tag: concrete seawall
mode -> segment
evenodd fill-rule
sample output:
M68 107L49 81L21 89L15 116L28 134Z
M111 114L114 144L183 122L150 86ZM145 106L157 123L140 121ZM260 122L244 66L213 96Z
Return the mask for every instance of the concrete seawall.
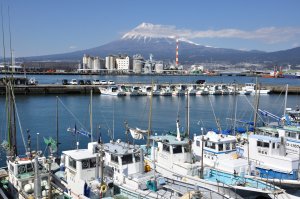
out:
M92 89L94 93L100 93L99 87L107 87L104 85L68 85L46 84L41 84L39 85L16 85L14 88L15 94L22 95L38 95L59 94L89 94ZM271 90L271 93L276 94L284 93L285 91L285 85L274 85L270 86L271 85L262 87ZM288 93L291 94L300 94L300 86L289 86ZM142 86L146 84L138 83L123 83L117 85L134 86L132 85ZM1 85L0 86L0 95L5 95L5 86ZM170 84L160 84L163 86L169 86ZM240 88L245 85L238 85L238 88ZM191 85L189 84L184 84L187 85ZM210 85L212 84L208 84L206 85Z

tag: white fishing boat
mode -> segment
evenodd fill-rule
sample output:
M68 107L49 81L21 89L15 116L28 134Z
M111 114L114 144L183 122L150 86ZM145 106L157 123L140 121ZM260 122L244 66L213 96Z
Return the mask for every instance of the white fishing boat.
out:
M145 93L149 96L152 94L153 96L158 96L160 95L160 91L155 87L154 87L152 91L152 88L152 86L150 85L144 85L143 87L142 85L141 91ZM151 90L152 92L151 94Z
M286 142L283 135L285 132L280 130L279 137L273 137L262 135L250 135L248 141L243 143L243 145L237 147L237 151L239 152L239 155L251 161L251 174L254 178L263 180L280 186L286 188L291 188L295 189L300 187L299 175L299 155L297 154L287 153L286 148Z
M172 96L172 90L171 92L170 87L162 87L160 86L158 87L160 92L160 96Z
M61 171L56 172L56 180L60 180L61 185L76 199L79 195L81 199L94 198L113 198L117 197L134 198L144 198L148 199L161 198L179 198L188 191L192 191L193 189L184 190L179 186L173 183L169 182L159 174L145 165L143 151L136 145L132 145L117 140L116 142L112 141L111 142L102 144L101 141L88 143L87 149L80 149L64 151L62 153L62 158Z
M192 96L196 95L197 89L196 85L191 85L187 87L188 94L191 96Z
M196 95L209 95L209 88L207 86L203 85L204 86L199 87L196 92Z
M222 95L222 89L221 91L217 85L211 85L213 86L209 86L209 94L212 95Z
M186 93L186 86L181 84L177 85L170 86L170 90L172 91L172 95L175 96L184 96Z
M127 92L126 93L127 95L132 96L146 96L147 94L147 93L140 90L142 89L138 86L131 86L133 87L129 87Z
M192 150L195 157L197 161L203 161L204 165L216 169L240 176L243 176L247 174L248 162L247 160L239 158L236 149L237 138L234 136L218 134L213 131L209 131L204 135L197 135L199 136L194 135L194 138L192 146Z
M252 95L254 95L256 91L256 84L252 83L245 83L245 85L246 86L242 87L242 91L251 92ZM266 89L261 89L257 90L257 93L262 94L269 94L270 92L270 90Z
M101 93L101 95L116 96L126 96L126 93L118 88L117 86L109 86L105 88L101 87L99 87L99 89Z
M193 162L193 155L191 151L191 144L190 140L181 136L179 130L179 126L177 123L177 136L169 135L151 136L150 138L153 142L151 148L150 155L146 160L153 165L155 165L156 170L167 178L181 181L187 184L190 184L208 188L211 190L217 191L221 189L230 197L239 198L243 198L251 196L261 196L274 197L279 195L282 196L283 190L275 186L268 183L247 177L243 175L237 175L210 167L206 169L203 168L203 174L201 177L201 165L199 161Z

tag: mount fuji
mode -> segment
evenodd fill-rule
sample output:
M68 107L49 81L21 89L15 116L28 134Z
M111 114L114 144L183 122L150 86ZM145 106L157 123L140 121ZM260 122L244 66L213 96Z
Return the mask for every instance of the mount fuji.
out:
M117 55L120 54L126 54L130 56L137 54L141 54L144 58L148 58L150 54L153 54L156 60L163 60L169 62L174 62L175 58L176 40L177 38L179 41L179 62L182 64L189 64L202 62L206 62L211 60L219 62L231 63L246 62L261 62L268 61L274 64L300 64L300 47L281 51L274 52L250 51L246 51L222 48L217 48L198 44L181 37L177 37L170 31L170 27L165 29L162 25L156 25L148 23L143 23L123 35L121 39L113 41L98 47L68 53L40 56L22 58L23 62L25 60L31 61L36 60L81 60L84 53L93 56L97 56L104 57L113 54Z

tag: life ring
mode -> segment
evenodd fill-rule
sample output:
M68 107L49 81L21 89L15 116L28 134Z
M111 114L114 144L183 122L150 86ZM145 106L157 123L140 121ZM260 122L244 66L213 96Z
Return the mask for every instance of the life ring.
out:
M100 189L101 193L106 193L107 191L107 186L105 184L101 186Z

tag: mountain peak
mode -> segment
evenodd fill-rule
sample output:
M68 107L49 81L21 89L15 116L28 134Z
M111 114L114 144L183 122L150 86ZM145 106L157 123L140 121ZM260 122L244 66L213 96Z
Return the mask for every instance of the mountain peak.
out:
M172 26L161 25L157 25L150 23L149 23L144 22L139 25L125 34L123 35L122 40L129 40L127 39L136 40L144 40L144 42L149 41L153 39L159 39L176 40L176 39L192 44L197 45L199 45L182 37L178 37L176 34L175 28Z

